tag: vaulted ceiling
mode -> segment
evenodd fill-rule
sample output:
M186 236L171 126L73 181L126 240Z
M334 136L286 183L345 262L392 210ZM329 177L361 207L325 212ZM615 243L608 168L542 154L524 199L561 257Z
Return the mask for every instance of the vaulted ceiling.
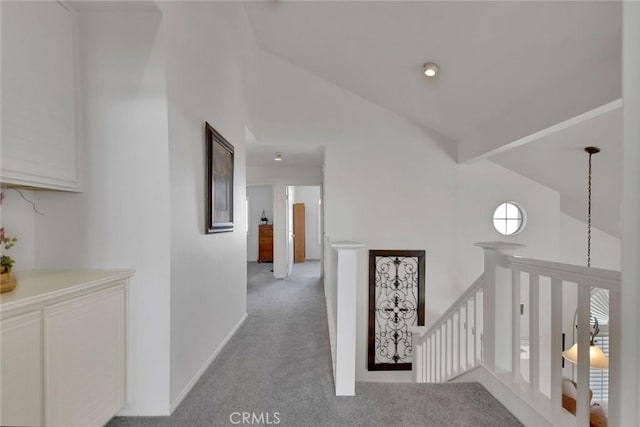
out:
M584 158L579 148L598 142L590 137L596 128L601 141L606 141L612 150L621 145L621 133L616 131L620 114L593 115L598 123L580 122L558 133L551 132L507 153L503 148L522 138L617 100L621 97L621 2L570 1L566 2L447 2L419 1L353 2L343 1L301 2L247 2L245 5L258 47L409 120L425 129L443 136L459 161L464 162L491 155L492 160L559 191L569 214L577 216L578 196L584 192L582 179ZM612 153L605 163L612 173L606 185L616 183L622 159ZM422 64L428 61L437 62L441 73L433 80L422 75ZM600 226L610 232L617 231L617 221L610 218ZM536 157L537 165L526 160Z
M401 115L424 127L447 137L456 144L480 146L507 143L620 98L621 94L621 4L616 2L338 2L250 2L246 7L259 46L331 82ZM427 80L421 71L423 62L435 61L442 70L435 80Z

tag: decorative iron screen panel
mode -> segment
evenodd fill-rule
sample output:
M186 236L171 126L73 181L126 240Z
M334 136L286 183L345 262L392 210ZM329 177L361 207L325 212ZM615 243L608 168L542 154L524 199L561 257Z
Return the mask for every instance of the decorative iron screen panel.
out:
M369 259L369 326L368 349L368 370L411 370L412 354L412 336L408 328L415 325L424 326L424 318L425 250L370 250Z

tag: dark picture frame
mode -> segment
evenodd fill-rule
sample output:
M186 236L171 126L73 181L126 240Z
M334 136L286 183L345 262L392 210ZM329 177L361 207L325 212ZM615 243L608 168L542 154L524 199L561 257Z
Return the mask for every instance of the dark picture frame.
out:
M233 211L234 169L234 147L218 132L207 122L205 121L207 170L205 230L206 234L234 231Z
M406 322L413 322L418 326L424 326L425 318L425 250L369 250L369 308L368 331L368 371L399 370L412 370L412 362L406 362L413 354L411 335L407 328L414 325ZM395 348L394 335L397 331L399 335L397 339L401 345ZM397 353L403 353L394 361L394 356L398 347L402 347ZM385 296L382 301L376 301L376 296L381 294ZM394 316L400 316L399 322L394 323ZM386 324L381 324L380 317L386 318ZM377 328L384 328L384 333L377 332ZM406 260L412 260L408 268Z

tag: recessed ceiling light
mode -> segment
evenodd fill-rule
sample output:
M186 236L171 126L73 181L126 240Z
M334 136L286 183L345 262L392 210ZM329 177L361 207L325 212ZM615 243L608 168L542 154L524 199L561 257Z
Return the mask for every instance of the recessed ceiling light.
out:
M282 154L278 153L277 152L274 156L273 160L276 161L282 161L283 159Z
M437 64L430 62L428 62L423 65L423 68L425 76L430 77L434 77L438 74L439 68Z

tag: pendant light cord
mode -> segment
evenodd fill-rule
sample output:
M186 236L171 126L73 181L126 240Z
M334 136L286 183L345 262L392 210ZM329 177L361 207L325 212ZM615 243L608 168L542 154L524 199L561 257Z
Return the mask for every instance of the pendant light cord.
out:
M591 239L592 217L592 155L600 152L600 149L597 147L592 146L588 147L585 147L585 152L589 153L588 164L588 219L587 242L587 266L590 267L591 265Z
M587 266L590 267L591 265L591 217L592 195L592 157L593 153L589 152L588 167L588 222L587 245Z

